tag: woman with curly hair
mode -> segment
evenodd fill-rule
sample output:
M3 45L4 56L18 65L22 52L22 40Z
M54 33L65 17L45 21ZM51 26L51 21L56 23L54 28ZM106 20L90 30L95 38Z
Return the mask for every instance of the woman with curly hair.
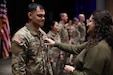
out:
M75 54L78 54L76 58L75 59L75 66L65 65L64 69L69 73L71 73L73 75L113 75L113 23L111 14L106 10L102 10L104 11L96 11L92 13L90 18L89 19L89 23L87 24L88 28L87 33L89 35L88 40L86 43L78 45L72 45L60 43L58 43L50 39L45 39L48 45L52 45L61 49L62 50Z

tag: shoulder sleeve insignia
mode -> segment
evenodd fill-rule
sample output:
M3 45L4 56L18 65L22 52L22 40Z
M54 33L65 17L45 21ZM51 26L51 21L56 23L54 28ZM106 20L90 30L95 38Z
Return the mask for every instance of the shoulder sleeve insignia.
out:
M22 45L26 42L18 35L15 35L13 39L14 42L20 45Z

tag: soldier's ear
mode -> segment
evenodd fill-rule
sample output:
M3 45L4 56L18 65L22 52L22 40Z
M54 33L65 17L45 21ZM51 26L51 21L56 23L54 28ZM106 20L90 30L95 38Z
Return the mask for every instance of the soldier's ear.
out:
M30 20L32 17L31 18L32 14L31 12L28 12L28 16Z

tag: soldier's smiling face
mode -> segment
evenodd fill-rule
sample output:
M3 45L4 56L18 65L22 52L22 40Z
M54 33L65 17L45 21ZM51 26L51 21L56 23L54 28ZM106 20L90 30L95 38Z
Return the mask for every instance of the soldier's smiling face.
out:
M29 17L33 24L34 25L36 26L34 27L42 27L44 25L45 19L45 10L43 9L39 9L41 8L37 7L36 11L32 12L30 12L30 16Z

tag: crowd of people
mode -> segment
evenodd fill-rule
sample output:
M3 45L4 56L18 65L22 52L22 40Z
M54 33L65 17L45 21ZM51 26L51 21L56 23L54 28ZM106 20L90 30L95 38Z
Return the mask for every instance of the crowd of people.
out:
M35 3L32 3L28 5L28 14L27 12L28 17L28 21L25 25L25 26L19 29L14 35L12 39L11 54L12 52L12 75L113 75L113 58L112 60L113 52L113 26L112 15L106 10L100 11L96 11L92 13L87 24L84 22L86 21L85 14L79 14L78 17L73 17L73 19L69 21L68 15L66 12L62 12L58 15L60 16L60 21L53 20L49 22L49 32L46 33L41 27L43 27L45 20L45 10L43 6L39 4ZM88 29L85 29L87 25ZM88 34L88 37L85 35Z

